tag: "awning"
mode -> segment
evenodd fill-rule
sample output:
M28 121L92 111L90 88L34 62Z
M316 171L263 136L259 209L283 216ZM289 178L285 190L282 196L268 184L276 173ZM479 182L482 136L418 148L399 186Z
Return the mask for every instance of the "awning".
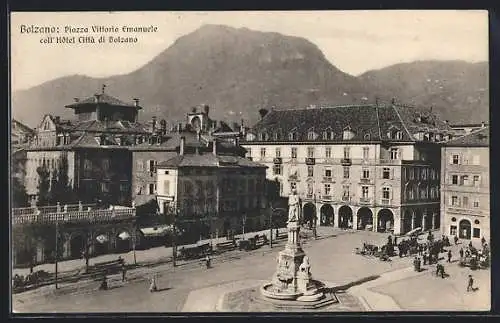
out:
M123 240L127 240L130 239L130 234L127 232L125 231L121 233L118 236L119 238Z
M96 239L100 244L101 242L101 244L106 242L109 241L108 237L105 235L100 235L96 237Z
M140 230L144 236L148 237L159 236L163 236L172 231L172 226L163 225L163 226L150 227L146 228L141 228Z

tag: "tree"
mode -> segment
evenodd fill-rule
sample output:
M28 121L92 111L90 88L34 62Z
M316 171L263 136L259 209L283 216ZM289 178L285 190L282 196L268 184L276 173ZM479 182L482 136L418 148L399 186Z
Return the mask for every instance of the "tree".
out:
M51 200L50 183L50 172L46 166L45 167L45 163L43 166L39 166L36 171L37 171L38 177L38 187L37 185L39 199L38 197L38 206L48 205L49 204Z
M57 172L55 172L55 177L52 182L51 191L51 201L54 205L58 202L65 203L63 204L76 203L77 198L73 188L69 182L68 169L68 164L67 159L63 157L64 158L60 158L58 165Z
M16 176L12 176L11 180L12 186L12 192L11 190L12 198L12 207L16 208L29 206L28 205L28 195L25 187L21 180Z

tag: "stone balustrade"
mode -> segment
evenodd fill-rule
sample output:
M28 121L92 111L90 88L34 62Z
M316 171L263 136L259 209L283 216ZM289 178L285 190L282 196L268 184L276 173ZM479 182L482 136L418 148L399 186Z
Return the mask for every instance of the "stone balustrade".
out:
M136 208L105 209L92 209L87 207L87 210L83 211L78 210L70 210L68 206L66 213L63 209L61 212L52 212L24 214L18 214L12 217L12 221L13 225L18 225L36 223L47 223L47 224L59 222L60 223L85 222L89 223L106 222L136 217Z

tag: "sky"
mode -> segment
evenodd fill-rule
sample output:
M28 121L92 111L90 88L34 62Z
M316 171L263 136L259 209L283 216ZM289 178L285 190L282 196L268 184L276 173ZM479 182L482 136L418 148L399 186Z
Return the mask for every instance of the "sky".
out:
M304 11L282 12L168 12L17 12L11 13L11 90L25 89L62 76L77 74L98 77L129 73L141 67L171 45L178 38L195 30L205 24L221 24L239 28L244 27L255 30L274 32L306 38L317 45L331 63L341 70L352 75L358 75L368 70L382 68L393 64L421 60L463 60L471 62L488 61L488 11L466 11L462 10L444 11ZM137 43L78 43L78 36L92 36L96 39L101 35L90 30L93 25L117 26L120 32L105 35L137 37ZM124 33L120 30L124 26L154 26L158 31L149 33ZM30 33L25 31L32 26L57 27L60 33ZM54 39L62 36L75 37L75 44L56 44ZM66 27L90 29L88 33L75 33L65 32ZM49 37L54 37L52 43L41 43Z

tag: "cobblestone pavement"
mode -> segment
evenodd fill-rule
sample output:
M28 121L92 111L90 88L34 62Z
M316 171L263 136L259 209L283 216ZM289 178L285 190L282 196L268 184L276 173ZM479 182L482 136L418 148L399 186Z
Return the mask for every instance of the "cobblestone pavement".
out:
M284 247L282 245L271 249L267 246L250 253L238 252L214 258L213 268L206 270L200 261L172 268L169 264L152 269L159 274L159 293L149 293L146 278L153 270L141 268L130 274L129 281L112 283L109 291L97 291L98 282L83 284L81 288L75 288L55 293L53 288L13 295L13 311L18 312L175 312L182 311L188 297L192 291L231 282L247 280L269 280L275 271L277 253ZM353 251L355 247L360 247L364 241L379 245L386 242L387 234L367 232L352 232L329 228L322 228L318 233L323 237L335 235L329 238L307 241L304 245L304 249L310 258L314 278L332 283L338 286L347 285L369 276L379 275L411 266L412 259L395 257L392 262L382 262L377 259L355 255ZM405 308L412 308L404 301L397 304ZM404 286L395 288L404 292L409 290ZM380 292L392 293L392 289Z

